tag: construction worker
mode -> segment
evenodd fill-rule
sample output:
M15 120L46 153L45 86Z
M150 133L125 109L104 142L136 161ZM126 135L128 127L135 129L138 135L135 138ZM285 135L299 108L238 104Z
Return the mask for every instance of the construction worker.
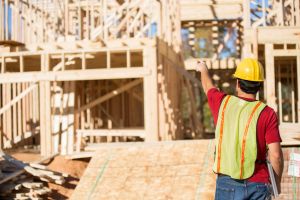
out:
M228 200L253 199L258 200L271 199L271 190L268 171L266 163L267 154L275 173L275 177L278 190L280 194L280 185L283 168L283 158L280 144L281 140L279 132L278 121L276 114L273 109L262 102L256 100L255 98L264 81L264 73L263 68L257 60L249 58L241 60L233 76L236 80L236 96L232 95L228 95L218 89L214 86L205 63L199 60L196 68L201 74L201 80L204 91L207 96L209 106L213 116L216 127L215 136L216 140L215 158L213 170L217 175L215 199L220 200Z

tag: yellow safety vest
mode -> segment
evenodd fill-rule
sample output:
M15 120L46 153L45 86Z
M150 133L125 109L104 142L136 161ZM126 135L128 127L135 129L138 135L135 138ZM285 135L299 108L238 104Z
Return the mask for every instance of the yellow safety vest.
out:
M255 164L257 156L257 149L256 134L257 122L260 114L266 105L259 101L250 102L228 94L223 100L219 111L217 124L215 133L216 135L216 154L213 169L215 173L227 175L235 179L246 179L253 175Z

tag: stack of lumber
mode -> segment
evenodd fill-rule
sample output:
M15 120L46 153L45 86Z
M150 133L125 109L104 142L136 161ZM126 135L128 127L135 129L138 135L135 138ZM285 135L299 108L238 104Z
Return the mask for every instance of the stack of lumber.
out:
M52 191L47 187L47 183L49 182L61 185L65 183L65 179L69 175L50 170L44 165L36 163L31 163L27 164L13 158L8 155L2 153L0 156L0 199L42 199Z
M207 200L214 199L215 185L215 175L212 170L214 155L214 144L213 140L191 140L189 141L140 142L124 143L109 143L99 146L92 158L85 172L75 190L72 194L71 200L94 199L116 200L133 199L145 199L149 200L166 199L193 199L198 200L203 199Z

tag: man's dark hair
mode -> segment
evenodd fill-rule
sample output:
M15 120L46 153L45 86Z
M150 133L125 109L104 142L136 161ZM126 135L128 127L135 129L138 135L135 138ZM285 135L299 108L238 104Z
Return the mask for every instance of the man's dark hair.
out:
M262 85L262 82L248 81L249 80L238 79L238 83L242 91L249 94L256 94L260 89Z

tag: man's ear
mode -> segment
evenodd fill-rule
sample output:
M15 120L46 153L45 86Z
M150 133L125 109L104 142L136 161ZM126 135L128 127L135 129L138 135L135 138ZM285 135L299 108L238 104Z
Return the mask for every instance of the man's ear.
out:
M238 90L240 88L239 81L240 80L236 79L236 90Z

